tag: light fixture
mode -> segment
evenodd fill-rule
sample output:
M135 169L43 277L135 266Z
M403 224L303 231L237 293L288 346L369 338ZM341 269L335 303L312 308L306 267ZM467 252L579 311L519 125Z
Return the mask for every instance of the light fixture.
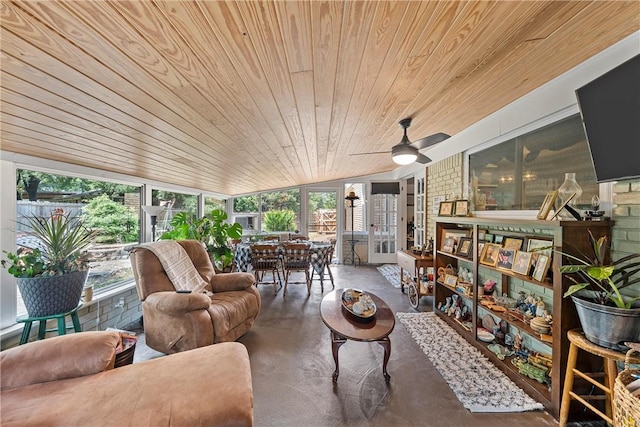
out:
M408 165L416 161L418 154L418 148L412 145L407 135L407 129L411 124L412 118L407 118L400 121L399 124L403 129L404 133L400 143L392 147L392 159L396 164L403 165Z
M406 144L405 141L406 135L400 144L398 144L392 148L392 158L395 163L401 165L408 165L415 162L418 156L418 148L411 146L407 138Z
M347 255L344 260L344 264L347 265L347 260L351 260L355 268L357 262L361 263L361 259L355 251L355 247L356 241L354 237L354 202L360 199L360 197L356 195L355 191L350 191L345 198L348 204L347 207L351 208L351 240L349 240L350 246L350 257Z
M150 217L152 229L152 241L155 241L155 237L157 220L157 216L165 210L166 206L143 205L141 207L144 211Z

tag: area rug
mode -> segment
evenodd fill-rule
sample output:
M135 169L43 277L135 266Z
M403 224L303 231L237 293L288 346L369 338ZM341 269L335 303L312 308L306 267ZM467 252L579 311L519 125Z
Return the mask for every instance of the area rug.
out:
M388 282L396 288L400 288L400 267L395 264L386 264L381 266L377 267L377 270L386 278ZM407 272L404 272L404 277L409 278L410 277Z
M420 313L397 313L397 317L451 388L463 406L472 412L520 412L543 409L543 405L532 398L517 386L488 359L454 330L432 312Z

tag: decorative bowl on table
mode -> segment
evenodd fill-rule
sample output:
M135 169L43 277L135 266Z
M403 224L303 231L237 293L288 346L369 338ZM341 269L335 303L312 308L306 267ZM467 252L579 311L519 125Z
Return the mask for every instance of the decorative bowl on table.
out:
M343 308L358 319L367 320L371 319L375 316L377 308L371 297L361 290L348 288L343 291L341 298Z

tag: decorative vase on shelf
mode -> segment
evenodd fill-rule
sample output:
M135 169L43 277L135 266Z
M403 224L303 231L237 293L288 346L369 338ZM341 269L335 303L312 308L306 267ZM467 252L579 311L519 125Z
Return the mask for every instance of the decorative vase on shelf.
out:
M566 204L577 211L576 206L578 200L582 194L582 189L575 179L575 173L565 173L565 179L561 186L558 189L558 195L561 200L561 205L564 205L567 200L570 198L572 199ZM576 219L565 208L557 215L563 219Z

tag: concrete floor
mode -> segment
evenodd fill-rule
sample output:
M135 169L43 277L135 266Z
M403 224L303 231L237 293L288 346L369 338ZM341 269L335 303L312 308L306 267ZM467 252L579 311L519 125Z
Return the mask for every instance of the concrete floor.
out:
M260 285L262 308L253 328L238 340L246 345L251 359L254 396L254 422L256 426L300 427L309 426L430 426L434 427L459 426L489 427L540 426L556 426L557 422L548 413L540 411L520 413L471 413L461 405L449 387L399 322L390 336L392 347L388 368L391 379L389 384L385 383L382 373L383 348L378 344L349 341L340 348L340 376L336 385L332 381L334 363L331 351L329 331L320 319L319 305L323 296L319 282L314 282L311 296L307 297L306 285L289 285L287 296L283 298L282 289L274 296L272 285ZM385 300L394 312L414 312L406 296L389 284L373 266L341 266L332 266L336 288L354 287L372 292ZM133 363L162 355L144 346L142 336ZM420 310L431 310L432 298L422 297ZM331 283L325 282L324 294L331 290Z

